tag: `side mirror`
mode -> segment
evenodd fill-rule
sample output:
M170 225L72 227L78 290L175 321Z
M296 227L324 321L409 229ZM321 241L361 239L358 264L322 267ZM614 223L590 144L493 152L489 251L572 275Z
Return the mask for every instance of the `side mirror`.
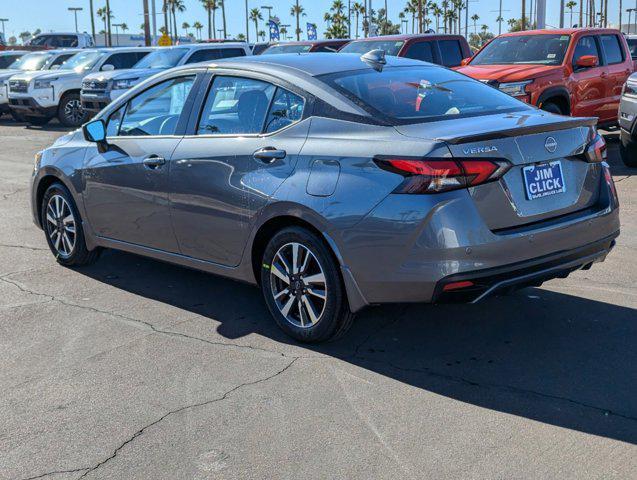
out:
M108 146L106 142L106 129L104 121L101 119L97 119L87 123L82 127L83 133L85 140L90 142L97 143L98 149L102 152L106 151Z
M462 66L464 66L468 65L471 60L472 57L468 57L463 59L462 60L460 65Z
M110 64L105 64L101 67L101 71L114 71L115 69L114 65Z
M599 60L597 56L593 55L583 55L576 60L576 66L579 68L590 68L595 67L599 65Z

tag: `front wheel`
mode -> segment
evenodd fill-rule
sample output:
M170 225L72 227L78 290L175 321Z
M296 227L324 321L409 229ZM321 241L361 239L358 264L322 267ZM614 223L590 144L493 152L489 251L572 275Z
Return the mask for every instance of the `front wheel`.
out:
M41 215L43 228L49 247L59 263L66 266L80 266L92 263L99 257L99 250L89 251L86 245L79 213L71 194L65 186L59 183L54 183L45 192L41 206Z
M70 93L63 96L58 109L58 119L62 125L73 128L81 126L84 122L86 117L86 113L82 107L79 93Z
M267 306L278 325L290 336L302 342L319 342L333 339L345 333L352 324L354 315L350 312L338 266L328 248L317 235L301 227L290 227L280 231L271 239L266 248L262 259L261 274L261 287Z
M636 142L630 138L622 138L620 144L620 155L623 162L627 167L637 167L637 142Z

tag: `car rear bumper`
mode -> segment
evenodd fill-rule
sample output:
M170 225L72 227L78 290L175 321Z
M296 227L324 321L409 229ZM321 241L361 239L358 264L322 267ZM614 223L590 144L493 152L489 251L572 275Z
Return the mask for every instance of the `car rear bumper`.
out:
M32 97L9 98L9 107L13 110L25 115L43 117L54 117L57 111L57 106L47 106L49 107L42 106Z

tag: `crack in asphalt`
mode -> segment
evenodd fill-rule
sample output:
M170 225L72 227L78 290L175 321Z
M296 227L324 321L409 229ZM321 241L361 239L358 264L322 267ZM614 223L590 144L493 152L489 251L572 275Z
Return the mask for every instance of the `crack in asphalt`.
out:
M48 472L34 476L21 479L22 480L34 480L55 474L84 472L77 480L84 478L88 475L101 467L115 458L123 448L145 433L148 429L160 423L167 418L175 414L191 409L205 406L225 400L232 394L237 391L246 387L266 382L273 379L286 372L300 357L295 357L283 367L283 368L270 375L249 382L245 382L235 386L228 390L220 396L205 401L183 406L168 412L152 422L139 429L123 442L116 447L111 455L94 465L89 467L83 467L69 470Z
M0 244L0 247L10 248L23 249L34 251L48 251L49 249L41 247L36 247L24 245L8 244Z

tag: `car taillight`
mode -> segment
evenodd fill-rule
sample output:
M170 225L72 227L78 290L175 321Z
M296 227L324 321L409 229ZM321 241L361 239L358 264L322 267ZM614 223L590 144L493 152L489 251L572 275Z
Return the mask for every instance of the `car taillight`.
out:
M460 189L471 187L498 180L512 167L507 161L498 159L432 159L377 156L374 160L379 167L385 170L402 175L405 179L396 189L393 193L420 194L428 194Z
M617 192L615 184L608 164L604 162L602 166L604 178L610 190L616 205L619 205L619 201Z
M595 163L606 161L607 155L607 146L605 141L603 137L599 134L595 134L595 135L587 146L584 154L588 162Z

